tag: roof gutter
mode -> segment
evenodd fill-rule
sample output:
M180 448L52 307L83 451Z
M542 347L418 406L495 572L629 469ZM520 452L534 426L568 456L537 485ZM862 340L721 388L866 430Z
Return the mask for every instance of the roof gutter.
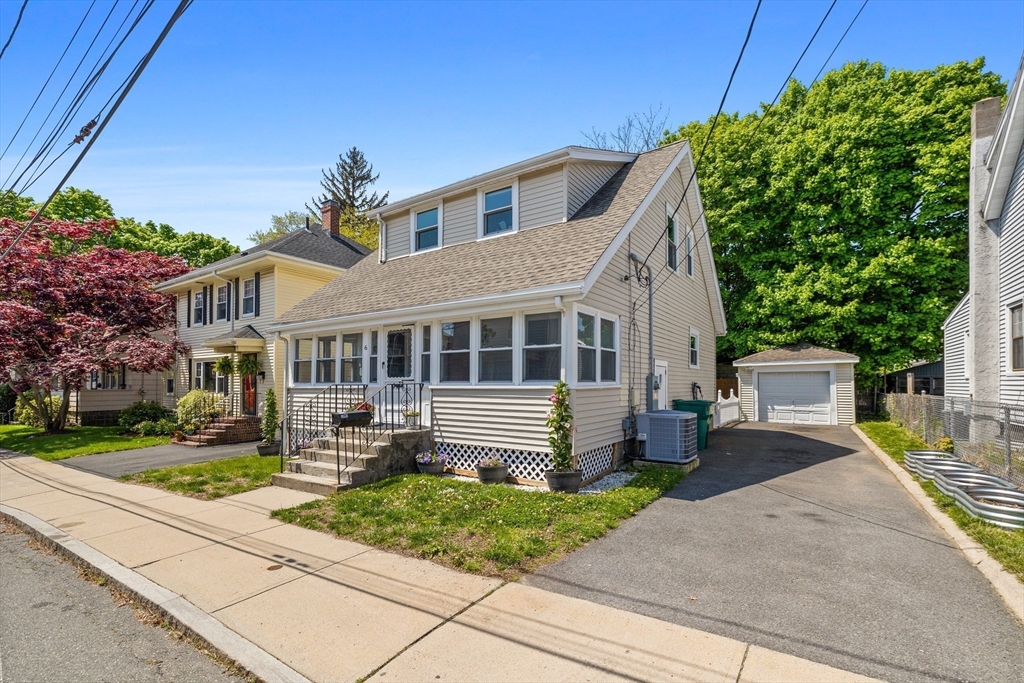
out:
M240 258L220 267L220 270L233 269L238 266L245 265L260 258L277 259L306 267L310 266L342 272L346 269L322 263L275 252L260 251ZM183 275L160 283L153 287L154 291L164 291L200 278L213 275L216 269L207 270L206 268L192 271Z

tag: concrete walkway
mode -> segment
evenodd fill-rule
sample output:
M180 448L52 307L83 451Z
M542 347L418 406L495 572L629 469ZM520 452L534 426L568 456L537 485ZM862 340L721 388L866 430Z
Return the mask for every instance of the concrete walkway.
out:
M152 469L184 464L201 463L256 453L257 442L242 443L194 448L171 444L138 449L82 456L56 461L60 465L110 478L115 478L128 474L133 474Z
M992 586L848 427L801 427L748 423L712 433L711 448L701 454L701 466L664 497L611 533L524 580L526 584L710 632L889 681L1018 681L1024 666L1024 632Z
M368 676L380 681L522 681L591 680L624 681L864 681L863 677L736 640L528 586L456 572L422 560L396 555L270 519L268 511L310 500L312 495L270 487L211 502L173 495L157 489L129 485L31 458L0 461L0 504L56 527L94 554L96 550L194 605L295 671L315 681L352 681Z

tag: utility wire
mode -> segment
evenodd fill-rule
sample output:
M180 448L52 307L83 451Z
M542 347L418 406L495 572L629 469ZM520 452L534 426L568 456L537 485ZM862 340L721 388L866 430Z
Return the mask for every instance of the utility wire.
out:
M674 216L684 200L710 142L714 131L716 127L734 78L740 64L751 35L762 1L758 0L743 43L740 51L731 73L714 119L702 146L689 179L685 186L680 199L672 213ZM642 266L646 266L648 260L667 233L668 224L644 260Z
M821 74L826 66L857 20L868 2L868 0L864 0L863 4L846 29L822 66L811 85L808 89L816 83L818 78ZM692 245L685 255L687 256L693 252L700 240L708 234L709 226L705 220L704 225L704 230L698 237L696 235ZM762 118L758 125L744 143L740 156L742 158L742 153L752 141L760 124L767 116L770 110L766 110L766 114ZM703 209L695 221L695 224L700 222L705 215L706 209ZM656 294L664 284L670 280L667 279L662 282L654 289L653 293ZM637 303L633 307L634 313L643 300L638 299ZM792 76L792 71L786 82L788 84L789 80ZM662 268L662 270L667 266L667 262ZM800 59L802 59L803 55L802 52ZM813 41L814 37L812 36L811 40ZM822 27L819 25L818 30ZM814 35L817 35L817 30ZM806 53L806 47L804 51Z
M0 160L6 154L22 129L56 71L62 62L67 53L88 17L97 0L92 0L82 20L76 29L53 69L44 83L25 116L5 148L0 154Z
M3 253L0 257L0 262L9 254L36 222L56 195L71 176L96 141L149 63L176 22L191 5L194 0L180 0L179 4L150 49L134 71L131 79L113 104L110 110L99 124L95 134L91 136L82 151L48 198Z
M0 50L0 60L3 56L11 42L19 26L26 7L28 3L28 0L24 0L19 11L15 24L8 39Z

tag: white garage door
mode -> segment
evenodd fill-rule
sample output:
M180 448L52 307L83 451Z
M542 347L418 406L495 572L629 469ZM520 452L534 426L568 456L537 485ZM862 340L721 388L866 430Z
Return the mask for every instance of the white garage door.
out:
M806 424L830 424L831 407L830 372L782 372L758 373L758 420L768 422Z

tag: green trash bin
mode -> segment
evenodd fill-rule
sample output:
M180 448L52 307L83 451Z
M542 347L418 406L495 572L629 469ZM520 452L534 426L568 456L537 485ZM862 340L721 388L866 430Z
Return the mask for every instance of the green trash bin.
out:
M673 410L680 411L691 412L697 414L697 428L698 450L704 450L707 448L708 438L713 417L714 405L714 401L704 400L692 400L676 399L672 401Z

